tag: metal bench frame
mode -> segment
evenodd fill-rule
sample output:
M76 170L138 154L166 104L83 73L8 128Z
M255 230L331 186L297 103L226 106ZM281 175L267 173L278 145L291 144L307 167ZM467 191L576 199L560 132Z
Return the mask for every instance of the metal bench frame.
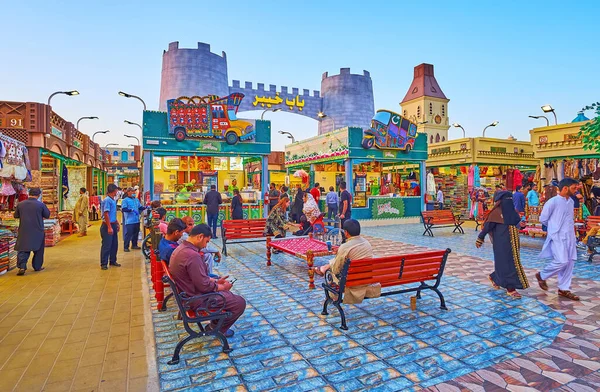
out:
M429 235L434 238L434 235L432 229L451 227L454 227L453 233L459 232L461 234L465 234L464 230L462 227L465 221L461 221L459 217L458 217L448 210L437 210L440 211L448 211L452 216L454 220L454 224L436 224L435 221L438 217L425 217L421 211L421 215L423 223L425 230L422 235Z
M237 220L229 221L223 221L221 225L222 245L222 251L224 256L228 256L227 249L227 244L239 244L246 243L259 242L266 241L267 236L257 237L246 237L236 238L234 234L234 239L227 239L227 226L229 222L254 222L255 227L259 227L256 223L263 220L263 219L259 220L243 220L235 221ZM263 231L264 231L266 224L266 220L263 221L265 222L261 222Z

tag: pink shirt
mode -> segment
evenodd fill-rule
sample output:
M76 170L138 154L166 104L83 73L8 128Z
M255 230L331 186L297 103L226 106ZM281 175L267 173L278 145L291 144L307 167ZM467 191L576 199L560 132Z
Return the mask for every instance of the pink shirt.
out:
M166 222L160 221L158 225L160 232L164 235L168 234L167 233L168 224Z

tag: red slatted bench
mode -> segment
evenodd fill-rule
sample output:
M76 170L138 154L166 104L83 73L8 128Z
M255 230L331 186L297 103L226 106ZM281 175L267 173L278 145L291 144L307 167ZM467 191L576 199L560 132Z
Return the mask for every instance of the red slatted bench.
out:
M329 269L325 275L325 281L322 285L325 292L325 299L322 314L327 315L327 306L332 303L340 312L341 320L341 329L347 330L346 320L342 305L345 287L350 287L376 283L380 283L382 288L401 286L419 283L419 285L392 291L381 292L381 296L386 296L410 292L417 292L417 298L421 299L421 290L432 290L439 296L441 309L447 310L444 298L438 287L441 281L448 255L451 251L449 248L444 251L433 251L411 254L354 260L347 259L338 277L339 285L334 282L332 273Z
M587 246L589 250L589 255L588 262L592 263L594 255L600 254L600 233L596 235L588 237ZM600 227L600 216L593 216L589 215L586 220L586 232L591 230L592 227Z
M221 225L223 249L223 255L227 256L227 244L235 244L244 243L265 241L266 239L264 232L266 224L266 219L252 219L248 220L224 220ZM232 239L236 242L231 242Z
M204 336L216 336L221 342L223 347L222 352L227 353L232 351L224 334L220 332L225 319L231 317L231 312L224 311L225 301L225 297L220 293L216 292L190 297L184 292L179 291L169 271L165 261L161 261L162 266L165 274L162 279L164 283L168 283L176 300L183 323L184 328L188 335L179 342L176 347L172 359L167 363L170 365L178 364L180 359L179 356L181 350L185 344L192 339ZM217 326L211 330L207 330L207 326L213 320L217 320ZM191 325L197 326L198 331L192 328ZM201 325L206 322L206 326Z
M482 213L484 214L478 214L478 215L475 219L476 222L476 226L475 230L478 231L480 227L482 227L485 222L491 211L492 210L488 210L484 212Z
M425 230L423 235L429 234L432 238L434 236L432 230L435 228L454 227L453 233L458 232L464 235L464 231L461 226L465 222L462 222L459 216L453 214L452 210L435 210L431 211L425 211L421 212L421 214Z

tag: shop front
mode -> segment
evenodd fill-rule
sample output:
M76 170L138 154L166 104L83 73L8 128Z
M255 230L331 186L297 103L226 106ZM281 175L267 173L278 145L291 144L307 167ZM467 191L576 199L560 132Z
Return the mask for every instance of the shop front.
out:
M341 181L347 182L347 188L353 196L352 217L359 219L387 219L419 216L422 210L423 202L420 190L423 179L427 154L427 136L421 133L414 139L414 143L408 151L392 148L365 148L363 129L350 127L294 143L286 146L286 167L292 175L300 170L310 174L309 185L319 182L322 192L320 204L321 210L325 211L325 196L331 186L338 193Z
M538 161L534 157L531 143L518 141L513 138L505 139L483 138L463 138L439 143L429 147L429 153L427 161L427 197L430 203L435 201L437 188L441 185L444 196L444 208L450 208L464 217L472 217L475 208L472 200L482 194L485 199L486 208L491 202L491 196L495 191L496 185L504 185L507 190L513 191L517 186L534 181Z
M229 141L215 136L216 132L210 134L200 133L190 137L192 126L186 130L188 136L179 141L176 133L170 132L169 125L170 118L167 113L146 111L144 115L143 144L144 151L143 162L143 176L147 181L146 188L150 190L152 200L160 200L167 213L167 220L177 217L191 216L197 224L206 221L206 207L203 203L204 196L214 185L222 197L224 203L220 206L219 221L230 218L230 203L233 190L239 190L243 201L243 211L245 219L254 219L264 217L263 200L268 180L268 165L270 150L270 122L259 120L242 120L252 126L253 138L240 139L233 143L233 136ZM260 162L260 178L253 180L253 176L248 170L252 161ZM208 112L214 117L219 115L219 110ZM250 130L246 124L246 130Z

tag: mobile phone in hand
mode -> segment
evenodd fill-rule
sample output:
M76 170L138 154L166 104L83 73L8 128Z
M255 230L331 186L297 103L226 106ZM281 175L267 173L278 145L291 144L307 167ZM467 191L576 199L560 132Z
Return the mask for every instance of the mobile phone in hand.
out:
M237 280L237 278L235 278L231 280L230 283L233 285Z

